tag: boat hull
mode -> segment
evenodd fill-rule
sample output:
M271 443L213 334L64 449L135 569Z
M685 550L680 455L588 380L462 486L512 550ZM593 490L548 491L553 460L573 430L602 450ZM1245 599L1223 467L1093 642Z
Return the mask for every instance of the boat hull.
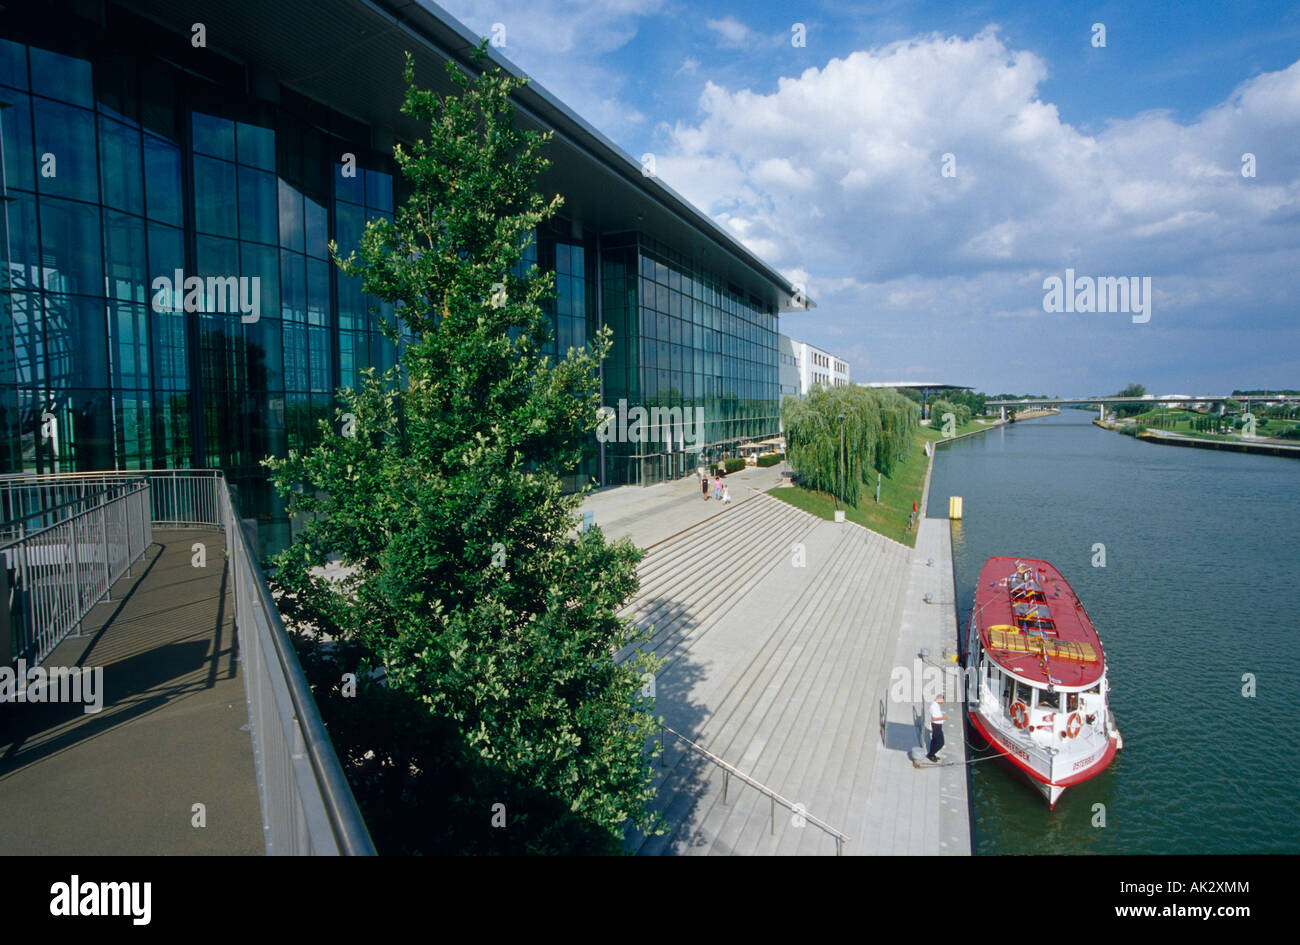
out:
M970 723L989 745L996 752L1012 767L1021 773L1049 804L1049 809L1053 809L1067 788L1083 783L1105 770L1114 758L1120 744L1118 731L1108 735L1105 748L1100 751L1099 757L1085 759L1081 767L1067 776L1053 777L1039 770L1029 763L1027 754L976 710L970 710L967 717Z

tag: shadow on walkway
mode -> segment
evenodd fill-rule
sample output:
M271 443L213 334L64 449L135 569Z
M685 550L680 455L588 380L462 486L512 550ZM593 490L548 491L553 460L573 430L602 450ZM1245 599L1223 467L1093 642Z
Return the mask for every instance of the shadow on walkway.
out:
M260 854L265 852L244 685L240 676L221 532L213 530L154 530L155 545L112 590L112 598L90 611L80 636L67 638L44 662L43 667L80 667L103 683L76 703L16 703L0 705L0 854ZM193 566L194 542L205 545L206 567ZM100 712L85 711L101 702Z

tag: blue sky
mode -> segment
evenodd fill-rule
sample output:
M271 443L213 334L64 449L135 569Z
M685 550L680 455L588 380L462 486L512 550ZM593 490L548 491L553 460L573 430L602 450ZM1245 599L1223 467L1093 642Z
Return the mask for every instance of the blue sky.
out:
M847 358L854 380L940 380L988 390L1077 395L1115 391L1133 380L1161 393L1217 393L1236 387L1300 387L1300 5L1279 3L731 3L670 0L447 0L445 9L483 36L505 25L505 55L632 155L654 154L657 174L813 296L819 308L782 317L784 332ZM1044 312L1044 280L1069 269L1081 276L1151 278L1151 319L1140 324L1125 312ZM804 25L806 46L791 43L796 23ZM1254 155L1255 176L1242 176L1245 154ZM1105 47L1094 45L1097 22L1105 27Z

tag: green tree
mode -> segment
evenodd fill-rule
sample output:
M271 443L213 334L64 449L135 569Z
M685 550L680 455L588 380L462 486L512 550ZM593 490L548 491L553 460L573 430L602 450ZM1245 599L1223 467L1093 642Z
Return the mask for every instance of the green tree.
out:
M783 403L789 461L805 487L835 495L842 494L847 505L856 506L861 499L863 482L874 482L874 472L878 470L887 476L916 444L914 439L919 423L918 411L912 401L895 390L880 390L855 387L831 387L814 389L806 399L788 398Z
M1118 416L1135 416L1142 413L1147 409L1144 405L1136 404L1129 405L1116 405L1113 412ZM1120 390L1116 396L1140 398L1147 394L1147 389L1141 384L1133 383Z
M323 424L321 445L307 453L269 462L278 489L307 524L276 563L286 611L296 625L345 643L337 651L361 669L361 690L350 706L338 698L338 675L318 700L352 716L331 727L350 733L343 752L368 819L394 801L437 828L398 817L380 850L613 852L628 828L654 829L646 804L653 795L645 745L658 726L642 675L657 668L618 611L637 587L637 548L575 527L581 496L562 494L560 476L575 469L599 425L597 367L610 345L608 330L554 364L545 353L551 327L542 303L555 296L552 273L518 272L518 260L537 226L555 214L562 199L542 200L534 183L548 163L540 153L549 136L517 128L509 96L527 81L491 68L470 79L448 62L456 92L445 97L416 87L409 55L402 112L428 128L428 137L393 153L411 192L392 221L370 221L356 251L344 259L330 246L342 274L360 277L365 292L392 303L406 331L386 330L401 347L400 370L367 377L359 390L341 391L340 428ZM440 822L462 814L486 825L494 802L505 804L510 829L486 837L476 825L459 832ZM316 649L305 662L327 664L314 678L330 679L330 655ZM327 580L318 568L333 556L346 576ZM368 683L370 667L387 674L383 685ZM422 765L423 784L409 783ZM373 710L373 727L358 718Z
M931 424L932 429L942 430L945 414L952 414L955 428L960 428L971 422L972 416L971 408L964 403L951 401L944 399L931 400L930 408Z

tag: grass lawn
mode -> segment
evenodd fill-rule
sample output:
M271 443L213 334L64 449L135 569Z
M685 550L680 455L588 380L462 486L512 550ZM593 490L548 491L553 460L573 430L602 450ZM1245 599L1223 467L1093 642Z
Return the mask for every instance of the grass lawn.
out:
M1235 440L1240 439L1239 433L1222 434L1195 429L1195 424L1208 418L1206 414L1179 409L1154 409L1131 418L1153 430L1197 436L1208 439L1225 440ZM1264 437L1278 437L1298 424L1295 420L1259 418L1256 433ZM1213 417L1217 424L1230 422L1231 418L1227 421Z
M974 418L968 423L957 427L954 431L954 437L981 430L986 430L995 424L996 420L991 418L982 421ZM942 423L938 425L929 427L924 426L920 428L920 432L924 438L932 441L944 439L942 432Z
M916 531L907 529L913 502L920 503L928 460L923 447L924 441L941 438L938 432L922 428L908 457L896 467L892 476L883 477L880 504L875 503L875 474L870 476L871 482L863 485L860 506L846 508L846 518L899 542L914 548ZM824 519L833 520L836 503L834 495L791 486L774 488L768 494ZM976 429L989 425L971 424Z

